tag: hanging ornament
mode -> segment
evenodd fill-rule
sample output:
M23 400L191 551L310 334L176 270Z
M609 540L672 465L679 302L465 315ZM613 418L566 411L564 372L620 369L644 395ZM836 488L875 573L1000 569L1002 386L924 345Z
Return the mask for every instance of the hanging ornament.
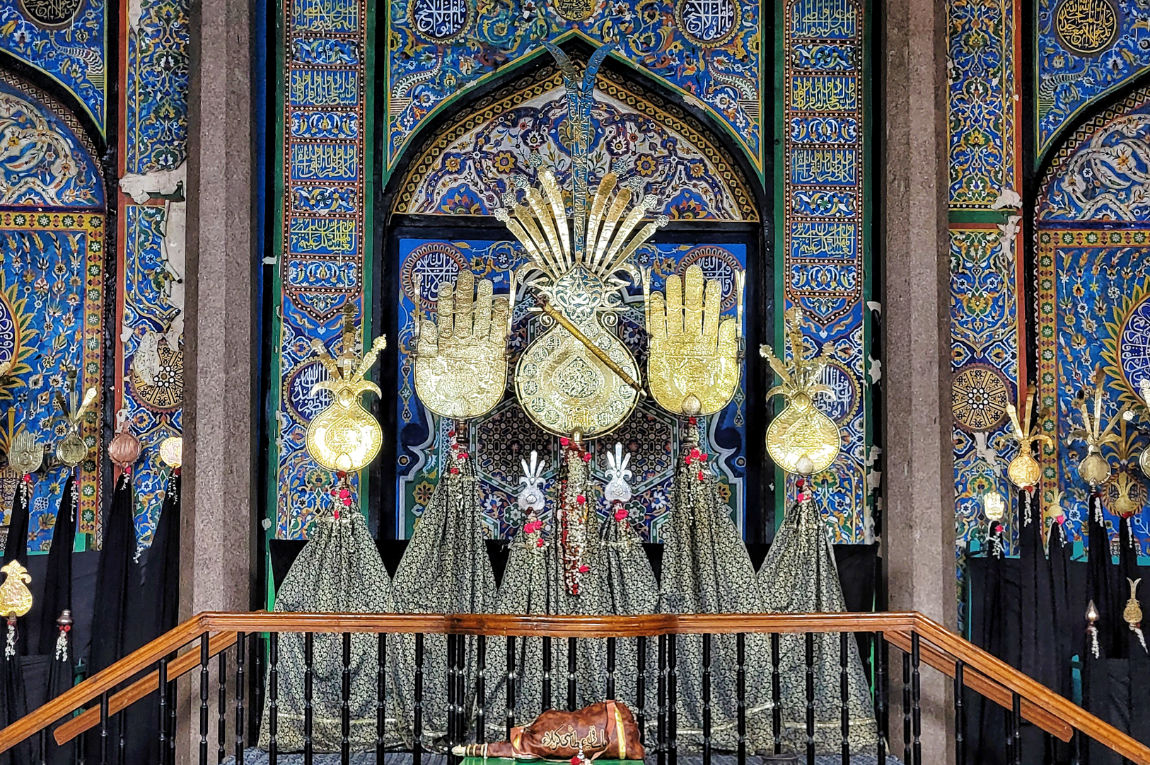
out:
M1004 553L1003 533L1005 529L1002 521L1005 516L1006 506L1006 501L1002 494L993 489L982 496L983 511L989 523L990 531L987 537L991 550L995 557L1001 558Z
M173 436L165 439L161 442L159 449L160 459L167 465L174 470L179 469L182 465L182 438L177 436Z
M14 560L0 568L0 572L7 575L0 587L0 614L6 618L7 630L5 656L11 659L16 653L16 627L17 619L27 614L33 605L33 597L27 585L32 580L26 569L17 561Z
M112 463L122 471L130 469L138 459L141 453L141 444L139 440L131 431L128 409L121 409L116 416L115 434L108 446L108 453Z
M632 261L636 250L669 220L665 214L639 227L646 214L658 204L656 196L643 193L644 181L639 177L619 184L618 167L604 173L596 191L589 187L590 143L596 129L592 119L594 81L600 64L614 45L603 45L591 57L581 78L567 54L550 43L544 43L562 69L568 102L567 124L571 137L571 211L553 168L538 171L538 189L520 177L503 196L495 215L524 247L528 261L515 272L516 281L535 292L535 307L544 314L543 331L534 338L520 356L515 369L515 392L526 414L544 431L563 436L579 432L583 438L595 438L613 431L630 415L640 398L645 396L637 360L613 330L624 304L620 291L628 282L617 275L623 274L635 285L642 277Z
M557 526L564 567L564 579L567 593L578 596L582 577L591 570L585 560L587 545L587 522L589 507L588 497L590 488L587 466L590 456L583 448L580 436L577 432L573 438L561 438L564 470L559 492L560 502L558 510Z
M1049 550L1049 545L1050 541L1055 535L1056 528L1063 547L1068 541L1065 528L1066 518L1065 513L1062 507L1062 502L1065 496L1063 491L1059 490L1055 490L1053 494L1053 500L1049 509L1052 520L1046 540L1047 553Z
M782 395L787 405L772 421L766 433L767 450L775 463L789 473L809 475L828 469L837 457L841 446L841 435L837 424L815 406L815 397L820 394L833 396L833 390L821 381L833 350L830 342L823 347L821 354L807 358L801 328L803 317L801 310L796 307L788 311L791 358L790 366L777 357L768 345L761 346L760 353L770 364L781 383L766 393L767 400L776 395Z
M83 420L97 397L97 391L93 388L87 388L81 401L75 386L77 378L76 372L73 368L67 372L68 390L68 401L58 390L55 394L56 401L61 413L55 420L63 424L66 432L56 447L55 454L57 459L61 464L74 468L86 459L90 449L81 434Z
M1017 488L1023 489L1036 485L1041 476L1041 467L1032 455L1032 446L1035 442L1053 447L1053 442L1050 437L1040 432L1040 425L1032 421L1034 393L1026 394L1022 420L1013 404L1006 405L1012 425L1011 437L1018 442L1018 453L1009 463L1007 473L1010 480Z
M1091 599L1088 604L1086 618L1088 623L1087 632L1090 637L1092 655L1096 658L1100 658L1100 649L1098 639L1098 630L1096 626L1100 616L1093 600Z
M39 469L43 463L44 453L43 447L37 443L34 436L28 430L22 430L14 436L9 453L9 466L22 476L27 476Z
M55 660L67 661L68 657L68 635L70 632L73 624L72 613L69 609L63 609L56 621L58 632L58 636L55 645Z
M379 387L363 378L387 343L385 337L377 337L368 352L361 357L355 349L354 306L349 300L345 309L342 353L333 359L320 340L313 340L312 347L330 377L312 386L312 395L321 390L331 391L332 402L309 423L306 434L306 448L311 457L322 466L332 471L355 472L369 464L376 456L382 444L382 429L374 417L363 408L361 398L364 392L370 391L381 396Z
M1147 653L1147 646L1145 638L1141 628L1142 612L1139 602L1136 595L1136 589L1141 579L1134 580L1127 578L1130 588L1130 596L1123 610L1123 619L1127 622L1129 629L1136 634L1143 649Z
M1101 450L1104 445L1117 442L1118 437L1113 430L1125 412L1125 406L1110 422L1103 430L1102 423L1105 390L1103 375L1100 368L1095 371L1093 394L1094 403L1092 412L1084 394L1080 394L1076 403L1084 425L1072 431L1071 438L1084 441L1087 447L1087 453L1078 464L1078 474L1092 489L1105 483L1111 475L1110 465L1102 455Z

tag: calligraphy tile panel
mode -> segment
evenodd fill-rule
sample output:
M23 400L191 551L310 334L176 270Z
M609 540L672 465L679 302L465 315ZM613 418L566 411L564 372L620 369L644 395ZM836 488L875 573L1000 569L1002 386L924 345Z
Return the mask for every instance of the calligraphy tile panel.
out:
M830 523L836 542L854 543L868 541L869 474L867 348L865 304L868 286L865 205L866 131L865 22L863 6L851 0L795 0L784 3L779 39L783 72L781 181L783 214L781 235L783 287L787 310L798 304L809 322L804 331L812 348L830 344L834 353L828 375L837 393L835 401L820 400L819 406L840 424L844 447L837 462L814 480L816 496ZM788 482L788 498L794 495L793 480Z
M368 10L364 0L284 0L281 17L283 61L280 88L282 111L279 140L281 173L277 183L277 196L282 199L281 226L276 243L279 269L276 296L279 305L272 387L275 404L275 536L283 538L304 538L317 508L316 486L330 480L330 474L317 468L304 449L304 432L316 402L302 386L311 368L307 364L312 338L332 345L338 337L345 300L363 305L365 249L370 245L365 219L370 197L370 157L366 147L369 134Z
M1036 163L1051 148L1060 130L1099 98L1131 80L1150 67L1150 10L1142 0L1038 0L1036 34Z
M418 129L459 93L494 75L495 71L539 50L541 43L573 32L597 43L615 42L622 57L694 102L723 124L760 173L764 165L762 86L764 75L760 5L752 0L523 0L514 4L476 3L465 0L399 0L389 5L388 32L390 51L387 64L388 126L386 168L392 169Z
M41 444L54 446L63 434L54 395L67 392L68 371L77 372L76 388L102 390L104 334L104 219L102 213L0 211L0 350L0 367L16 360L10 375L0 382L0 406L16 411L16 425L30 431ZM83 421L80 432L89 448L89 455L78 468L78 533L97 532L100 494L101 423L105 404L100 399ZM55 466L37 474L29 530L29 549L34 552L47 550L68 469ZM11 496L7 496L2 512L11 512Z
M0 4L0 48L20 60L38 69L62 85L88 114L102 133L106 127L107 6L105 0L8 0Z
M525 261L519 244L507 241L452 241L403 239L399 240L400 276L398 381L396 451L397 498L397 537L409 537L439 478L439 456L444 452L450 423L427 411L415 395L412 344L417 299L425 317L433 311L440 283L454 281L462 268L493 281L496 294L507 292L510 273ZM539 429L523 411L515 397L513 374L508 375L508 394L492 412L470 422L466 438L476 462L485 528L490 539L510 539L525 520L515 500L520 487L521 461L535 450L546 463L547 487L554 483L559 455L558 439ZM661 530L669 511L675 460L679 446L677 419L652 402L641 403L618 431L591 444L593 475L602 488L606 483L606 455L618 441L631 456L633 499L628 504L632 520L647 541L662 541ZM746 268L746 246L733 244L711 245L647 244L635 254L640 267L652 269L652 290L663 290L667 275L684 273L688 265L699 264L708 279L718 279L723 285L723 310L732 317L735 309L735 273ZM703 449L713 455L722 492L741 530L744 517L746 460L745 397L740 385L733 400L721 413L702 419ZM629 288L618 326L619 336L646 371L646 338L641 288ZM537 319L529 312L534 303L530 294L515 305L509 369L512 373L520 354L537 334ZM305 366L298 389L303 390L320 371ZM606 503L598 496L600 513L606 518Z
M189 19L188 0L139 0L140 17L125 30L126 56L122 70L122 131L124 147L121 163L119 261L116 389L117 409L126 411L129 427L142 443L142 453L133 470L136 536L140 549L149 546L163 502L170 471L159 459L159 445L165 438L182 436L183 370L183 296L185 211Z
M991 209L1006 191L1019 191L1017 179L1019 158L1016 146L1018 135L1018 56L1015 50L1015 36L1019 25L1017 0L949 0L948 5L949 93L949 204L951 209Z

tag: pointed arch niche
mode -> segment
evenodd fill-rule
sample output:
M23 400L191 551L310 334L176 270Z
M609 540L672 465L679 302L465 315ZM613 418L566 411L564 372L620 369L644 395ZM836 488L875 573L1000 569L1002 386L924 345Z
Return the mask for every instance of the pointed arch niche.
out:
M1079 477L1076 468L1086 446L1070 434L1082 424L1076 405L1077 392L1090 389L1096 370L1102 371L1105 389L1103 423L1110 423L1126 405L1136 413L1144 411L1139 388L1150 376L1150 200L1150 88L1142 88L1082 123L1057 152L1037 194L1035 214L1035 302L1038 392L1044 410L1043 429L1058 445L1043 450L1043 506L1059 505L1068 537L1085 542L1089 489ZM1150 527L1144 512L1150 483L1139 467L1139 458L1150 445L1150 430L1141 414L1132 422L1120 421L1115 429L1117 442L1103 446L1103 456L1113 465L1113 476L1101 489L1106 527L1116 539L1121 518L1128 515L1142 554L1150 553Z
M406 168L399 172L376 219L388 221L374 272L380 330L396 340L382 370L396 385L395 411L381 411L381 421L393 421L376 482L381 535L409 536L439 477L438 459L452 425L430 414L415 395L410 349L416 312L433 312L440 282L452 282L465 267L494 282L496 295L509 291L509 273L524 259L518 244L493 214L518 176L533 184L540 169L553 168L565 190L570 188L571 157L566 98L558 68L545 64L458 107L412 150ZM592 189L609 169L625 180L636 179L659 200L653 214L665 213L672 222L637 254L641 266L653 270L653 289L662 289L666 278L697 262L708 276L724 281L724 310L735 314L734 271L748 270L745 328L748 348L758 347L760 329L772 327L773 270L767 254L763 211L771 208L751 184L727 135L695 118L682 103L640 73L617 65L603 67L596 83L590 178ZM510 538L521 523L516 503L521 460L535 450L547 463L547 479L554 477L559 441L536 427L521 409L510 388L493 412L469 423L468 450L475 457L487 536L494 539ZM747 354L741 387L731 405L705 422L706 447L715 458L732 513L748 541L761 541L774 498L760 472L763 410L757 354ZM595 477L605 482L606 453L618 441L632 454L632 518L648 541L660 542L680 436L676 419L650 401L641 403L619 430L591 445ZM646 370L641 286L631 286L616 331ZM531 292L520 291L514 316L511 368L537 333Z

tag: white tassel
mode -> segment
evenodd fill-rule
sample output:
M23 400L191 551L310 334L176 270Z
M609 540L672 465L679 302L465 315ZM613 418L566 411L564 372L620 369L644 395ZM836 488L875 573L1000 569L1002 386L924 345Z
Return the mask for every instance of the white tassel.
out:
M55 646L55 659L61 661L68 661L67 636L67 632L61 628L58 632L58 637Z
M1023 504L1024 516L1024 526L1029 526L1032 521L1032 493L1028 490L1023 490L1024 500Z
M1140 627L1141 626L1132 626L1133 631L1135 632L1144 651L1146 653L1150 654L1147 648L1147 645L1144 634Z
M1100 650L1098 640L1098 631L1096 627L1092 626L1088 628L1091 638L1091 650L1093 655L1096 659L1100 657Z
M16 627L14 618L9 617L7 621L7 628L5 654L6 659L13 659L16 655Z

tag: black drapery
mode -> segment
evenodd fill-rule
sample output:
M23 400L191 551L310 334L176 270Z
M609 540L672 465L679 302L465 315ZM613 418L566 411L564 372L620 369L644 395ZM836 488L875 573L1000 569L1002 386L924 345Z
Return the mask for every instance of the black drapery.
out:
M170 477L151 544L143 558L142 584L139 597L127 604L126 614L132 628L125 637L125 654L133 651L177 626L179 602L179 570L181 513L180 494L181 484L178 472ZM124 713L126 730L124 746L124 763L158 763L160 759L157 731L159 724L158 695L153 693L134 704Z
M18 624L16 634L16 656L8 656L6 652L0 664L0 721L5 727L23 716L27 711L22 665L22 658L27 652L27 641L21 633L23 624ZM32 484L29 476L23 476L16 490L9 519L8 534L4 550L3 566L15 561L26 567L28 554L27 545L29 526L29 509L31 498ZM0 765L28 765L32 758L30 745L26 742L0 755Z
M42 686L43 701L47 701L63 693L71 687L74 675L74 652L69 629L61 631L57 621L64 611L72 612L72 565L75 540L77 502L74 472L67 479L54 524L45 577L43 598L39 608L38 654L47 659L48 667ZM58 765L72 762L73 746L72 742L58 747L53 737L49 735L42 738L46 748L43 761ZM60 646L58 639L65 641Z
M130 473L126 472L118 479L106 519L96 578L96 590L90 647L88 653L88 676L92 675L110 666L127 653L128 603L140 600L140 584L139 569L135 561L137 543L134 525L134 494ZM100 738L98 728L86 733L86 752L99 752ZM112 741L118 743L121 732L126 732L120 716L112 718L109 733Z

